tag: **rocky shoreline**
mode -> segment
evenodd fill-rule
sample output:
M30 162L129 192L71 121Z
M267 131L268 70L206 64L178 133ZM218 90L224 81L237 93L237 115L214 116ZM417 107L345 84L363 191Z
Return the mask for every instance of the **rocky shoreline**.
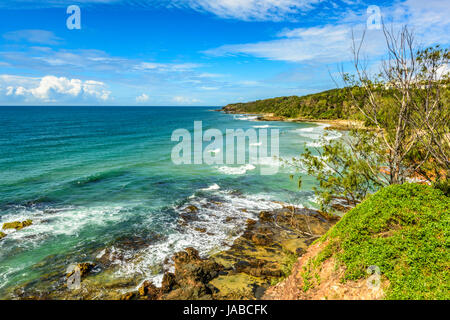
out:
M65 281L70 274L53 273L49 280L59 288L49 293L29 292L26 285L15 290L15 297L21 299L67 299L152 300L195 300L199 299L228 300L246 300L261 299L268 288L272 287L289 276L295 263L306 251L310 244L321 236L338 221L339 217L326 215L316 210L294 207L284 203L279 203L283 208L260 212L258 219L248 219L243 233L233 243L230 248L203 258L195 248L186 248L165 260L173 262L173 273L164 268L163 279L160 288L147 280L140 284L130 280L114 281L106 285L101 278L108 278L109 269L103 269L107 264L100 261L91 263L84 262L77 264L81 271L83 291L71 292L65 288ZM334 120L286 119L268 114L261 114L257 120L262 121L284 121L329 123ZM180 215L180 224L184 225L196 219L198 208L189 205L184 213ZM137 288L124 294L119 292L130 286ZM102 264L102 271L96 274L96 263ZM337 211L347 211L348 208L337 205ZM104 287L99 294L98 285ZM335 129L332 125L329 129Z
M362 121L358 120L336 119L323 119L301 118L289 118L281 116L274 115L273 113L254 113L248 114L233 110L224 108L215 111L231 114L241 114L252 115L257 116L256 121L271 121L294 122L299 122L321 124L327 124L327 130L348 131L352 129L360 129L369 130Z
M261 211L258 220L248 219L245 231L240 237L235 240L231 248L203 259L195 248L187 248L183 251L175 253L172 258L174 265L174 272L168 272L164 274L161 287L157 287L152 283L146 280L137 291L124 294L121 299L128 300L218 300L245 299L249 300L260 299L269 287L281 281L289 275L294 264L312 242L324 234L339 218L326 216L318 211L284 205L283 208L270 211Z

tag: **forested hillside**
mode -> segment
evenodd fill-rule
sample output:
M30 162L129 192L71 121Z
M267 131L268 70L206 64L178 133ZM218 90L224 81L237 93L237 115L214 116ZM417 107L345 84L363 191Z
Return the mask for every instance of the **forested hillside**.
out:
M224 111L232 113L273 113L274 115L289 118L331 119L336 119L347 118L351 115L355 116L357 112L356 108L351 106L347 90L339 89L334 89L323 92L300 97L296 96L281 97L245 103L230 104L223 108Z

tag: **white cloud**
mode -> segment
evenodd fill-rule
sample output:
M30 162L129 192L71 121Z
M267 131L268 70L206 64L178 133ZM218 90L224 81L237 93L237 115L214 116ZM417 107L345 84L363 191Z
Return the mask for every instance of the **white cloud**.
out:
M220 89L218 87L204 86L203 86L199 88L202 90L211 91Z
M245 55L272 60L294 62L341 62L351 60L350 51L353 31L357 39L362 35L368 18L367 13L365 9L357 14L349 12L348 17L337 24L284 30L278 34L276 39L262 42L225 45L205 51L204 53L214 56L222 56ZM450 7L442 0L430 0L425 2L421 0L409 0L402 2L397 2L390 7L381 8L381 13L388 26L392 25L395 30L406 24L414 31L418 44L427 46L437 43L446 44L450 43ZM383 32L379 30L368 30L366 36L363 49L365 55L372 57L380 56L385 53L386 47Z
M18 31L13 31L3 34L3 38L10 41L19 42L24 41L32 43L44 44L53 45L60 43L62 39L54 35L54 33L49 31L43 30L16 30Z
M25 97L26 101L55 102L62 100L66 101L69 98L94 98L98 100L105 101L109 99L111 92L105 89L106 85L102 82L91 80L83 81L79 79L69 79L64 77L46 76L38 78L4 75L0 75L0 87L5 86L6 90L5 96L18 97Z
M279 39L254 43L230 45L226 45L204 52L207 54L216 56L233 55L248 55L273 60L295 62L320 61L335 61L349 58L352 30L350 26L344 25L333 26L329 25L328 26L307 28L300 28L284 31L278 35Z
M183 105L190 105L196 103L201 102L200 100L193 98L191 98L183 96L175 96L174 98L173 96L173 101L178 104Z
M313 9L315 5L324 0L142 0L138 1L132 0L82 0L84 5L93 4L121 4L125 3L131 6L138 6L140 9L160 7L179 8L183 9L187 8L201 12L207 12L226 19L237 19L247 21L279 21L287 19L295 20L296 16L300 13ZM35 1L12 0L8 1L14 3L19 7L64 7L73 3L68 0L50 1L52 0Z
M297 14L303 11L311 10L315 4L321 2L321 0L180 0L172 2L176 5L186 5L198 11L204 11L209 12L222 18L230 18L248 21L254 20L261 21L267 20L276 21L293 18Z
M391 10L394 21L401 23L407 23L414 31L419 42L424 45L429 45L435 43L450 43L450 6L447 1L437 0L429 0L425 1L421 0L407 0L397 4Z
M172 64L168 64L149 62L143 62L134 66L135 71L136 70L147 71L172 72L180 72L189 71L199 67L201 65L192 63Z
M149 100L149 96L147 94L143 93L143 94L137 97L136 98L136 102L140 103L144 103L148 101Z

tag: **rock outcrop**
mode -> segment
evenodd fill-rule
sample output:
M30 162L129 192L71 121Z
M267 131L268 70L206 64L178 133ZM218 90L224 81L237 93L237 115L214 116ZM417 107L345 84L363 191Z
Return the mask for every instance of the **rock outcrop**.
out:
M213 255L205 259L200 257L198 251L193 248L189 248L175 254L172 258L174 265L174 273L166 272L163 277L161 288L158 288L148 281L144 282L137 292L125 295L121 299L182 300L213 299L260 299L264 294L265 290L273 284L282 280L290 273L292 266L299 256L305 252L309 244L315 239L326 232L335 221L331 221L316 211L285 206L281 209L260 212L258 220L247 219L245 232L235 240L231 248Z
M2 228L5 230L8 229L13 229L20 230L28 226L32 225L32 220L28 220L30 219L23 221L22 222L18 221L4 223Z
M175 273L166 272L163 277L162 284L160 288L155 287L151 282L145 281L138 290L139 297L151 300L163 299L164 300L197 300L212 299L212 296L216 289L208 283L213 279L217 277L224 268L223 266L209 259L202 259L199 255L198 251L193 248L188 248L183 251L176 253L173 257Z

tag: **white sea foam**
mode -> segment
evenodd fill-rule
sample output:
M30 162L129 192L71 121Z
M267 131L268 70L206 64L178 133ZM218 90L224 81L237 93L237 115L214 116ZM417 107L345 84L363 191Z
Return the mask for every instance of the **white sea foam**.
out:
M257 126L253 126L253 128L269 128L273 126L268 125L255 125Z
M13 239L21 246L36 246L49 237L61 235L72 235L76 236L80 231L87 227L98 226L103 226L109 223L116 223L124 220L129 216L123 206L112 206L108 206L88 207L90 208L70 206L54 209L48 209L18 206L15 208L14 213L9 213L1 216L0 220L0 224L13 221L23 221L29 219L33 221L32 225L23 229L18 232L13 229L4 230L9 239ZM2 246L3 241L0 241L0 249Z
M324 130L331 125L327 124L319 124L318 126L314 127L303 128L292 130L298 134L302 137L313 141L307 141L306 145L309 147L322 147L329 141L341 138L342 134L340 132L329 130Z
M255 169L256 168L254 165L250 164L246 164L238 167L234 167L226 166L218 167L218 169L221 173L229 175L241 175L247 173L247 171L250 171Z
M248 218L256 218L260 211L281 208L280 204L267 200L270 196L266 195L243 196L232 193L234 192L215 190L214 195L214 201L200 196L196 196L183 206L174 208L178 212L183 212L188 205L195 205L199 210L197 214L198 219L189 223L182 229L171 226L176 232L172 233L165 240L150 246L134 254L135 258L125 263L118 260L120 267L117 272L118 276L129 276L133 274L139 274L159 286L162 279L162 273L156 275L150 271L155 270L154 266L163 266L168 270L173 270L171 263L164 265L165 260L176 252L183 250L188 247L195 247L203 257L225 249L232 245L235 239L244 232L245 222ZM202 229L207 232L198 231Z
M239 116L235 115L234 118L236 120L243 120L247 121L251 120L249 121L255 120L259 117L257 116L253 116L241 115Z
M221 187L217 184L214 184L210 185L210 186L206 188L200 189L202 191L208 191L219 190L220 188ZM195 198L195 195L194 196Z

